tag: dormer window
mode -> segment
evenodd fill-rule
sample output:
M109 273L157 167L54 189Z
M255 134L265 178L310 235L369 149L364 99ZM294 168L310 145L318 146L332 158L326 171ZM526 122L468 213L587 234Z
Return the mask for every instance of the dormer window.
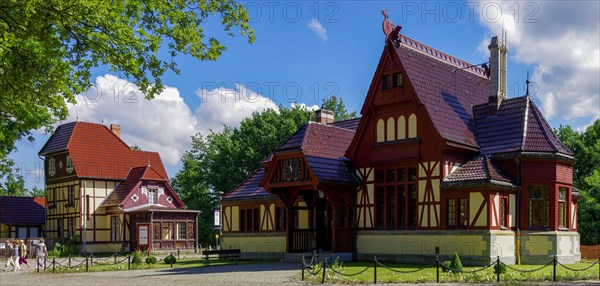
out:
M382 90L386 90L391 88L392 86L392 79L390 75L384 75L382 78Z
M56 173L55 159L52 156L48 161L48 173L50 176L54 176Z
M390 74L382 76L382 90L385 90L398 87L402 87L403 85L403 77L402 73L393 73L395 74Z
M157 190L155 189L148 189L148 204L156 204L156 196Z
M401 73L396 73L394 74L393 75L393 87L402 87L403 85L403 77Z
M66 157L66 169L65 169L68 173L72 173L73 171L73 166L71 158L68 154Z

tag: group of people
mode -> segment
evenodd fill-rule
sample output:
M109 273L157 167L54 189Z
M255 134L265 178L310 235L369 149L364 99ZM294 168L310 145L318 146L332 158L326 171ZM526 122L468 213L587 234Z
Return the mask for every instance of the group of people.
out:
M28 253L27 250L27 246L24 240L15 239L11 241L6 239L5 243L5 253L7 257L5 268L7 268L12 265L13 267L13 271L16 272L21 270L21 265L24 264L30 267L30 265L27 260ZM44 259L47 255L47 250L44 239L40 239L40 242L36 246L36 269L43 266L44 262Z

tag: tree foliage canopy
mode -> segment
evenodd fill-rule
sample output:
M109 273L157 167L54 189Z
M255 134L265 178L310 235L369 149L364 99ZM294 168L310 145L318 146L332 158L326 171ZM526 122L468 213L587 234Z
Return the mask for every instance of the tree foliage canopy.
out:
M581 244L588 245L595 245L600 244L600 205L600 119L598 119L583 132L578 132L574 130L569 126L560 126L558 130L555 130L558 136L575 154L575 161L573 182L573 186L581 191L582 197L578 203L578 230L581 236Z
M233 0L176 0L150 1L130 0L126 1L4 0L0 6L0 175L9 171L10 160L6 157L14 148L16 141L28 137L31 141L30 131L44 127L49 131L55 121L67 118L67 103L74 103L76 94L83 93L91 84L91 69L100 65L108 66L111 70L121 72L138 86L140 91L149 99L162 91L164 87L161 77L168 71L179 72L174 57L180 54L189 55L200 60L216 60L225 49L216 37L206 35L202 26L214 15L218 15L220 23L226 33L233 36L232 29L239 29L239 33L251 43L255 40L253 30L248 26L249 17L244 7ZM159 58L158 54L161 49L168 52L170 59L166 60Z

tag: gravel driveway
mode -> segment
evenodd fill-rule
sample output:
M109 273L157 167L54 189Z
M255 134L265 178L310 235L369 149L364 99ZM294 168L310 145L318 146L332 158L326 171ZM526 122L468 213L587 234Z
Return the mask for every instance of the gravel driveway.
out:
M24 285L103 285L107 286L128 285L196 285L200 284L221 285L266 285L273 284L300 285L298 265L290 263L273 263L269 264L254 264L232 265L190 268L154 269L123 271L114 271L83 273L35 273L34 268L19 272L0 272L0 285L7 285L11 286Z

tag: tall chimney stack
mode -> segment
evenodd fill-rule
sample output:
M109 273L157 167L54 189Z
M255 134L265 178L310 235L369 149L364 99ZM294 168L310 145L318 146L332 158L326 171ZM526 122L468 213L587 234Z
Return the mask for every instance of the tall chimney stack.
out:
M491 40L490 44L488 47L490 51L490 83L489 87L490 91L489 95L488 112L489 115L495 115L503 100L507 98L506 89L506 69L507 61L506 57L508 50L504 42L499 40L497 36L494 36Z
M120 137L120 133L121 129L119 124L111 124L110 126L110 130L118 137Z
M334 115L333 111L322 109L316 111L316 122L321 123L329 124L334 122Z

